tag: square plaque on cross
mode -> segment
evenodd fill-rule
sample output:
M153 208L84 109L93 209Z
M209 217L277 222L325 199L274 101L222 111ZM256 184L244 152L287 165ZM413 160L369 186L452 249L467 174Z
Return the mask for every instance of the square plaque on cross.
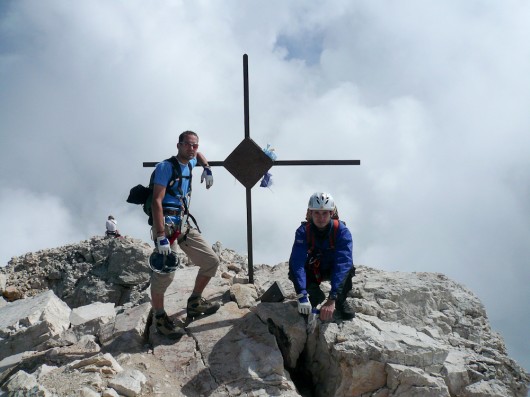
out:
M232 152L224 161L224 166L244 187L251 189L259 180L273 165L273 160L268 156L264 152L251 138L245 138Z

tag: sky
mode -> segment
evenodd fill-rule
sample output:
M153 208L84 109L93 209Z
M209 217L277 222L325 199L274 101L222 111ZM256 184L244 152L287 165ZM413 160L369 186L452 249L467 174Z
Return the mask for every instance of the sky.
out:
M484 303L493 329L504 336L509 355L530 371L530 155L530 40L530 3L522 0L488 1L377 0L297 1L127 1L5 0L0 5L0 265L5 266L12 256L81 241L104 233L107 215L114 214L122 234L149 241L149 228L141 208L124 202L132 185L148 183L152 169L142 167L143 161L159 161L175 154L178 135L189 128L200 135L200 151L210 160L223 161L244 138L243 95L243 53L249 56L250 136L261 148L271 144L279 160L361 159L361 166L273 166L271 188L252 188L254 263L276 264L288 260L296 228L304 218L309 195L319 190L331 193L354 238L354 263L390 271L442 273L472 290ZM195 171L192 210L206 239L242 253L247 253L245 189L224 167L213 167L214 185L209 191L200 182L200 169Z

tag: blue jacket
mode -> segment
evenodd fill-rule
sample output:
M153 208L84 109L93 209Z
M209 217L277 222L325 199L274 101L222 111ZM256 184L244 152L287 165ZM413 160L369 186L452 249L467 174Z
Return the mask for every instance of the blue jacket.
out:
M333 233L333 222L330 222L328 236L321 240L315 237L315 251L320 250L322 254L320 268L323 274L329 270L331 274L330 279L331 289L330 294L335 295L339 286L347 275L349 271L353 266L353 243L351 233L344 223L340 221L335 240L335 250L330 249L330 242L329 233ZM306 294L306 274L305 265L308 258L308 252L309 248L306 230L306 222L302 222L302 225L296 230L294 243L289 261L289 267L296 292ZM314 224L310 226L314 229Z

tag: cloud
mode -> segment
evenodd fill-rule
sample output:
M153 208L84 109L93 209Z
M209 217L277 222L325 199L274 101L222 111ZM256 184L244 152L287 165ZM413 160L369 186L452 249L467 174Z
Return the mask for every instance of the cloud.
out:
M83 233L77 230L70 214L58 197L48 194L35 194L29 190L1 188L0 193L0 219L2 219L2 236L0 248L0 265L5 266L12 257L56 246L58 242L65 243L76 242L83 238Z
M66 3L52 0L36 4L29 1L5 2L0 7L0 170L2 213L2 258L103 234L105 218L112 212L124 234L150 241L149 230L142 210L125 202L130 187L148 181L152 169L142 168L143 161L159 161L174 153L178 133L189 128L200 134L200 148L210 160L224 160L244 137L243 109L242 54L249 53L250 89L250 135L259 146L274 145L279 160L322 159L361 159L361 167L272 167L273 187L252 189L254 263L279 263L288 259L295 229L304 216L308 197L316 190L331 191L355 239L355 262L389 270L441 272L468 286L484 301L493 325L505 335L511 354L528 368L530 354L525 338L530 326L527 303L530 299L528 289L530 162L528 158L530 93L524 83L530 71L529 25L530 5L514 0L499 5L468 2L412 2L391 4L375 1L343 2L212 3L208 2L147 4L139 1ZM207 191L195 175L192 209L207 240L243 252L247 251L245 190L225 169L214 168L214 187ZM31 224L40 232L26 243Z

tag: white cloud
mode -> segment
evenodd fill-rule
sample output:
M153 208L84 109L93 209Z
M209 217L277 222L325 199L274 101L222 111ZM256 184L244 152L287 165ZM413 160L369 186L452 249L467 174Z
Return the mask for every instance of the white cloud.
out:
M83 234L77 230L69 212L64 206L60 198L47 194L36 194L24 189L11 189L1 188L0 193L0 219L2 219L2 235L0 249L0 266L5 266L12 257L39 250L63 245L67 243L79 241Z
M386 269L441 272L471 287L485 303L495 328L505 333L512 354L522 362L530 356L523 334L528 327L528 259L530 173L528 155L530 94L524 83L530 73L529 4L513 0L497 4L422 1L394 3L372 1L215 3L211 2L161 2L155 6L140 1L120 2L94 1L75 4L49 0L38 4L28 1L8 2L0 8L0 179L2 183L2 258L103 233L107 214L115 215L123 233L146 240L150 237L142 210L124 202L131 186L148 181L151 170L140 167L143 161L159 161L174 153L177 135L186 128L198 131L202 150L210 160L224 160L244 137L242 53L250 54L250 136L261 146L272 143L280 160L319 159L361 159L361 167L273 167L272 189L253 188L254 262L278 263L288 259L294 230L303 218L309 195L318 189L331 191L355 238L355 262ZM216 167L214 187L208 191L195 180L192 209L206 238L242 252L246 251L245 189L226 171ZM35 221L34 203L39 202L39 239L27 243L28 226Z

